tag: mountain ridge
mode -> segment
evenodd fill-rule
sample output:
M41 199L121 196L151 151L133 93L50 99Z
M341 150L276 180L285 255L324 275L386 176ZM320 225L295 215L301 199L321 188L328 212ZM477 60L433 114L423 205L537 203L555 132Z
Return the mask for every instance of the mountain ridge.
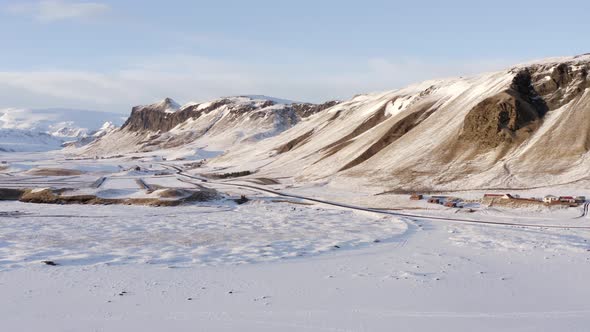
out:
M228 167L240 159L240 164L249 164L258 167L258 176L276 177L292 173L299 182L328 181L331 185L348 184L355 181L364 186L386 187L392 190L453 190L468 187L522 187L540 184L556 184L584 178L589 165L590 99L588 73L590 66L590 55L554 59L511 67L507 70L470 77L427 81L394 91L361 95L335 106L316 116L313 124L307 122L293 128L280 136L253 146L241 146L212 161L213 166ZM567 130L564 123L578 130ZM287 152L280 148L292 145ZM547 156L559 156L555 161ZM242 156L256 156L247 160Z
M590 54L571 57L554 58L513 66L505 70L466 77L426 81L396 90L358 95L347 101L321 104L277 104L274 100L243 96L221 98L203 103L193 103L180 107L174 112L161 112L166 107L136 106L123 126L88 145L82 152L95 155L136 152L178 151L175 156L189 157L203 150L214 151L215 158L208 160L211 167L256 171L257 176L276 178L290 177L296 182L316 182L345 187L352 184L391 190L452 190L483 187L525 187L540 184L548 185L583 180L590 166Z

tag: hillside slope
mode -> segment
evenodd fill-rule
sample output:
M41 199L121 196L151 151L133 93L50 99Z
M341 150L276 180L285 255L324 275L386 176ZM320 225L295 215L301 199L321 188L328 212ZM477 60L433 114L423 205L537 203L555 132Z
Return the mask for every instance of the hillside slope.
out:
M358 96L312 116L280 136L254 144L239 145L226 154L212 161L213 166L247 165L260 173L256 176L278 176L292 175L300 182L319 181L349 188L355 183L360 186L402 191L524 187L565 183L588 177L590 140L590 54L576 57L550 59L516 66L507 70L473 77L423 82L400 90Z

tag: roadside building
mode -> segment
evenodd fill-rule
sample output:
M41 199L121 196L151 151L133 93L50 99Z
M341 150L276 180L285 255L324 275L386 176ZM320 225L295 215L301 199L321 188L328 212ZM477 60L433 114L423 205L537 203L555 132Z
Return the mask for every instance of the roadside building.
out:
M586 202L586 197L584 196L576 196L575 199L576 203L580 203L581 204Z
M449 201L445 202L444 206L447 207L456 208L457 206L457 202L453 201Z
M413 194L410 196L410 200L421 200L423 199L423 195L419 194Z
M576 203L576 201L574 197L572 196L560 196L559 199L560 202L565 203Z
M559 197L552 195L548 195L543 198L543 202L548 204L552 204L558 202L559 202Z

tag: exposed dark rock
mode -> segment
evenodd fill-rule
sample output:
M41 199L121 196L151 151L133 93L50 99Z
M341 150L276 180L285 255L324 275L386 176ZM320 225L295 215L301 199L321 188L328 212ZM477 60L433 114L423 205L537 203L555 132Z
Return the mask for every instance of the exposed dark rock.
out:
M230 110L228 116L231 120L249 113L250 118L254 119L266 116L266 113L258 111L276 104L269 99L261 103L243 104L233 104L231 99L226 98L211 103L206 107L199 109L200 104L187 107L174 112L169 113L165 112L173 102L167 99L160 103L144 106L139 106L133 107L131 114L127 121L123 124L122 129L126 129L133 132L150 131L155 132L166 132L189 119L196 119L227 104ZM278 115L287 119L289 124L293 125L301 119L322 111L337 104L337 101L331 101L321 104L297 103L286 106L279 110L274 110Z
M322 104L311 104L307 103L297 104L293 104L291 105L297 115L301 118L306 118L312 115L334 106L340 103L339 101L329 101Z
M59 264L53 261L47 260L41 262L45 264L45 265L54 266L58 266Z
M509 144L517 141L520 142L531 134L539 126L539 122L549 109L545 102L533 87L529 70L525 69L516 74L509 89L484 100L474 107L467 115L464 122L460 140L476 144L483 149L494 148L504 144Z
M157 104L145 106L137 106L133 108L130 116L120 129L125 129L134 132L148 131L159 132L166 132L191 118L195 119L231 101L226 99L222 99L201 110L197 110L198 105L191 106L172 113L165 113L166 108L162 104Z
M25 192L25 190L23 189L3 188L0 188L0 200L19 200Z
M292 150L303 144L309 140L312 135L314 131L312 130L288 142L276 149L277 153L281 154Z
M249 200L245 195L241 195L239 199L234 200L236 203L240 205L243 204L247 203Z
M576 97L581 95L585 89L590 87L590 80L588 76L589 65L581 65L574 67L566 63L562 63L551 70L548 76L546 73L548 69L542 66L531 67L533 74L533 85L535 89L547 104L549 110L555 110L568 103Z

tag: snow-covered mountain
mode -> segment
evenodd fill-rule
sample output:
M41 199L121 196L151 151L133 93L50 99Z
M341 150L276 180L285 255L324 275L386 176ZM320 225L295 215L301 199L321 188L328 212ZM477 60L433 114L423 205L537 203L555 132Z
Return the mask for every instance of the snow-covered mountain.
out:
M198 155L202 150L215 151L222 155L209 160L209 165L257 172L257 176L292 178L296 182L316 182L349 188L353 185L400 191L421 191L487 188L517 188L576 183L589 180L590 158L590 54L572 57L555 58L523 64L501 71L470 77L428 81L393 91L358 95L346 102L317 105L282 102L263 96L248 96L223 98L205 103L191 103L181 107L169 99L151 105L135 107L125 124L88 146L84 152L96 155L126 152L171 151L183 156Z
M96 132L100 130L105 123L120 126L125 118L122 114L82 110L62 109L28 109L9 108L0 110L0 148L4 151L42 151L58 149L66 142L82 140L89 142L91 137L96 137Z
M63 143L63 140L57 137L44 133L26 130L14 129L0 129L0 152L21 152L44 151L60 149Z
M232 166L243 169L258 170L257 176L279 177L288 175L301 182L318 181L348 188L353 184L384 190L428 191L453 189L530 187L578 182L588 179L590 157L590 54L574 57L549 59L516 66L503 71L483 74L475 77L428 81L399 90L361 95L318 113L278 136L252 144L241 144L209 163L216 166Z
M87 147L85 153L95 155L114 154L129 152L142 152L169 149L183 150L178 153L184 156L194 154L202 148L217 151L225 151L241 143L247 144L278 135L311 115L336 104L338 102L330 102L320 105L293 102L264 96L233 96L202 103L190 103L181 107L169 97L155 104L134 107L130 116L120 129L116 130Z

